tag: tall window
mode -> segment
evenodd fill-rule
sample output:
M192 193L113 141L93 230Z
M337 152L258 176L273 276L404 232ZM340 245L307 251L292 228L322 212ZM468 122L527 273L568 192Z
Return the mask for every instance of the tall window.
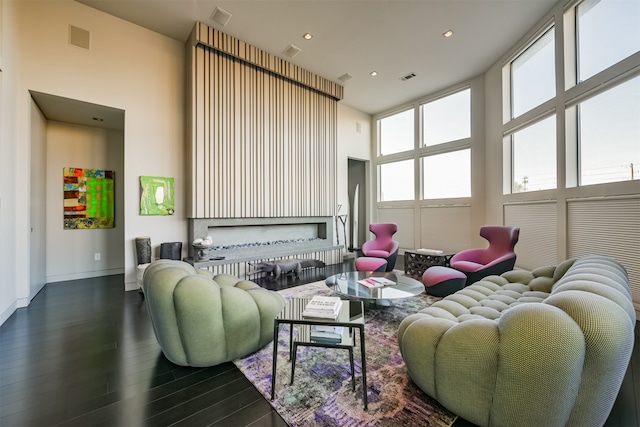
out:
M470 88L422 105L423 129L423 146L431 146L447 142L468 138L471 136L471 125Z
M577 25L578 81L583 81L640 50L640 0L585 0L577 6Z
M557 187L556 172L556 121L554 115L515 133L511 136L512 144L512 193L553 189Z
M579 166L580 185L586 185L640 179L640 77L637 77L599 95L578 104Z
M381 164L379 167L379 189L380 187L379 201L415 200L414 187L414 161L412 159L403 161Z
M464 88L453 93L421 103L416 103L412 109L377 119L378 138L380 149L378 173L378 202L415 200L418 192L415 186L418 177L422 178L421 199L463 198L471 196L471 88ZM416 141L414 119L416 112L420 112L422 141L416 148L414 141Z
M410 109L381 119L379 121L379 129L380 155L387 155L414 149L414 110Z
M551 28L513 61L511 65L512 118L517 117L555 96L555 79L554 28Z
M505 124L506 143L510 144L511 164L511 193L557 188L556 175L558 169L566 171L565 186L570 187L636 180L640 178L640 82L637 60L629 59L640 51L640 0L584 0L564 12L563 48L565 67L556 67L553 60L555 47L552 29L548 31L507 66L511 67L511 104L512 120ZM557 165L557 125L563 126L565 138L558 143L564 144L565 165ZM556 77L571 86L557 95L553 89ZM550 118L547 106L558 109ZM553 105L547 104L537 108L548 99L555 99ZM527 112L529 116L518 119L519 115ZM564 70L565 76L555 74Z
M456 151L424 157L422 158L423 176L423 195L424 199L467 197L471 196L471 149L465 149Z

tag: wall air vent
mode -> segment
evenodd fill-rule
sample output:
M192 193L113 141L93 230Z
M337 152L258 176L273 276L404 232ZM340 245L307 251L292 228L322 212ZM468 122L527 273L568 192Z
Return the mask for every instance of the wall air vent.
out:
M89 50L90 48L90 32L84 29L71 25L69 27L69 44L78 47Z
M406 81L415 77L416 77L416 74L414 73L410 73L406 75L401 77L400 80L405 81Z

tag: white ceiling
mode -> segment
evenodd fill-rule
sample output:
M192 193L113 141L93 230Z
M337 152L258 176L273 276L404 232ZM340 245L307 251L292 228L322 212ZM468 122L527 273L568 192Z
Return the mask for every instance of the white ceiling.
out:
M95 104L80 101L34 91L30 91L31 96L34 101L45 117L49 120L75 124L79 125L124 131L125 121L125 112L122 110Z
M370 114L375 114L482 74L497 61L551 9L557 0L223 0L77 0L85 4L180 41L186 41L195 21L199 21L326 78L341 84L338 78L347 72L354 77L344 84L345 92L343 103ZM225 27L211 20L211 15L217 6L233 15ZM291 59L281 53L292 43L303 51ZM415 78L403 82L399 77L415 72ZM450 29L456 33L448 40L441 34ZM307 31L314 35L313 39L306 41L302 37ZM379 73L375 78L369 75L373 69Z
M464 81L483 73L534 26L553 6L557 0L219 0L76 0L82 3L180 41L186 41L195 21L199 21L340 84L338 78L347 72L354 77L344 84L345 92L343 103L369 114L375 114ZM233 15L226 27L209 19L217 6ZM292 43L303 51L292 59L281 53ZM400 77L415 72L416 77L404 82ZM456 33L448 39L441 34L450 29ZM307 32L314 34L313 40L304 40L302 36ZM373 69L379 73L375 78L369 74Z

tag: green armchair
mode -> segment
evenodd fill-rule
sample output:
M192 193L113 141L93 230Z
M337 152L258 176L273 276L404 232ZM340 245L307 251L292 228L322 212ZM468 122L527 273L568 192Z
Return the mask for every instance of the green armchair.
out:
M273 340L273 320L284 306L284 300L278 293L264 289L250 281L242 281L233 276L221 274L215 276L207 270L196 270L187 262L168 260L157 260L146 269L143 279L144 294L156 337L165 356L176 365L200 367L211 366L232 360L254 352Z

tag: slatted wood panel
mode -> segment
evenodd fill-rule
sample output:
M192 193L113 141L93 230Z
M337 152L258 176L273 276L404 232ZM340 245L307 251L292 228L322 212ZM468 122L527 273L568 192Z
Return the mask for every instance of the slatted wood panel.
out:
M327 95L338 100L342 99L344 90L342 86L278 57L263 51L258 48L219 31L202 23L196 22L191 38L191 43L204 45L258 67L281 76Z
M511 204L504 205L504 225L520 227L519 240L515 247L517 258L516 263L517 267L529 270L548 265L557 265L558 261L557 244L557 209L555 201L546 202Z
M195 45L190 59L194 70L191 79L191 124L189 146L190 191L188 216L194 218L239 218L305 216L333 216L336 210L337 104L336 100L292 81L203 45Z
M598 254L610 256L622 263L627 270L629 276L633 299L636 310L640 310L640 197L626 197L614 198L607 198L581 199L569 201L567 209L568 215L568 247L569 257L577 257L589 254Z

